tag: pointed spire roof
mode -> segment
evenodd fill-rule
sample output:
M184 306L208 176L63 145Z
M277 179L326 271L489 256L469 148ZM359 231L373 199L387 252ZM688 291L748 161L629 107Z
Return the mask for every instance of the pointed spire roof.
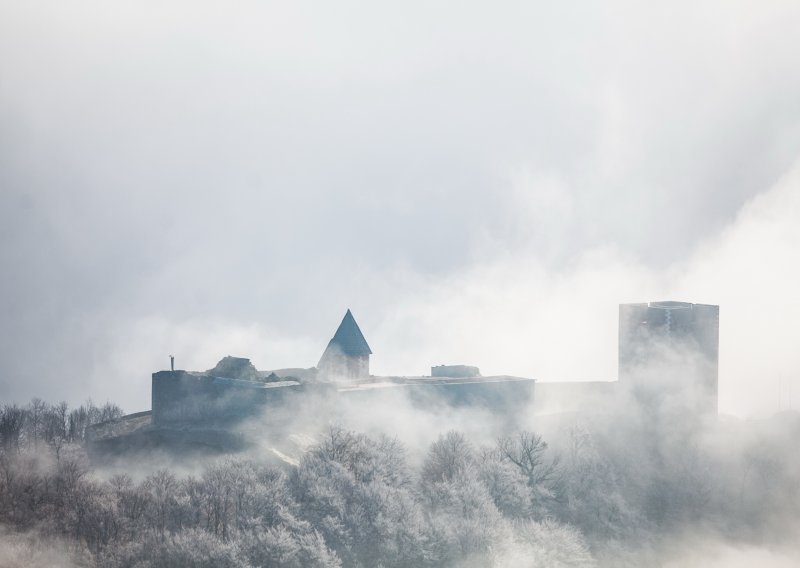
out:
M328 348L335 346L345 355L350 356L357 356L370 355L372 352L367 343L363 335L349 308L329 344Z

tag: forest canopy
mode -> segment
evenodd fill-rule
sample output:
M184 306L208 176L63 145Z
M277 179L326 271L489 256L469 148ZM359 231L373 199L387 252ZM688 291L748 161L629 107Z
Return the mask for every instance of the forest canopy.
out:
M321 431L295 464L264 459L257 452L195 461L192 468L167 468L146 472L131 460L129 473L91 465L85 450L86 427L121 416L118 406L88 403L76 409L35 400L25 406L5 405L0 413L0 564L5 566L214 567L289 567L522 566L569 567L653 565L680 555L686 534L759 546L778 546L794 537L800 504L795 488L800 471L791 445L800 421L793 413L759 424L718 424L711 434L692 440L645 436L583 417L563 426L551 441L532 431L510 431L490 444L479 444L457 431L444 432L425 448L409 448L394 437L361 433L331 424Z

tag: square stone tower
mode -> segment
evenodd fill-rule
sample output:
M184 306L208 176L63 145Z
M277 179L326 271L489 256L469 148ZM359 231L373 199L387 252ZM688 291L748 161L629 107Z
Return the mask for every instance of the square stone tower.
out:
M716 414L718 406L719 314L719 306L672 301L647 302L619 305L619 381L643 404L663 407L668 404L672 410L680 408L703 415Z

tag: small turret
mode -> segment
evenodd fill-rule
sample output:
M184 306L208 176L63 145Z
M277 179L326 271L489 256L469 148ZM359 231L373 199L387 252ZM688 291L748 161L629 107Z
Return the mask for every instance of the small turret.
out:
M329 343L318 364L319 376L327 380L348 380L369 377L369 357L372 352L350 310L348 309L343 319Z

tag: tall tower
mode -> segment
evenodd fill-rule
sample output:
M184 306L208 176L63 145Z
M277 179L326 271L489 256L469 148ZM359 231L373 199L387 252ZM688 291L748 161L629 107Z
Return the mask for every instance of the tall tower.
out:
M670 405L671 409L681 408L701 414L716 414L718 407L719 311L719 306L670 301L645 303L621 304L619 314L619 380L644 404L655 406Z
M333 380L365 378L369 376L369 358L371 351L363 335L350 310L348 309L343 319L329 343L320 360L318 366L320 376Z

